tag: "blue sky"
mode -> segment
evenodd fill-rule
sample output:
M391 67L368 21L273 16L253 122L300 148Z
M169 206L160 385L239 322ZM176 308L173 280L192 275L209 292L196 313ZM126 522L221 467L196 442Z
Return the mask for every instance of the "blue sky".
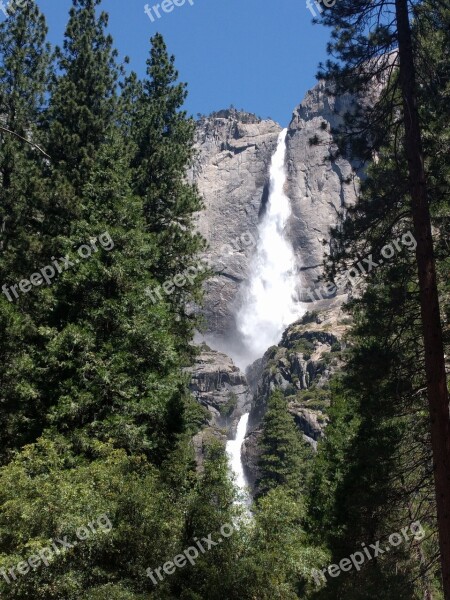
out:
M329 30L311 23L312 16L303 0L193 0L192 6L187 2L168 14L161 12L162 16L153 23L143 10L146 2L152 7L163 0L103 0L103 7L110 15L110 31L121 56L128 55L131 59L131 68L143 75L149 48L149 38L157 32L163 33L170 52L175 55L180 78L188 83L189 95L186 106L190 114L207 113L232 105L255 113L264 118L271 117L283 125L288 125L292 111L315 81L318 62L326 58L325 52ZM50 42L61 43L71 0L36 0L48 20Z

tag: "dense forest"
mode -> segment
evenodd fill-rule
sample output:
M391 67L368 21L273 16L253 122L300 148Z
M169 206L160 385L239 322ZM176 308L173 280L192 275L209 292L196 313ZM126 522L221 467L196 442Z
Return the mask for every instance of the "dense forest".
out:
M450 346L450 11L443 1L404 1L340 0L320 18L331 29L330 62L322 66L318 76L361 102L337 135L342 144L335 151L364 161L367 173L356 206L346 207L333 234L333 250L326 263L327 278L335 278L340 268L376 255L395 240L415 240L416 252L403 253L369 271L363 287L345 306L352 324L340 356L345 366L331 378L327 433L314 453L302 439L280 391L273 393L264 417L259 479L250 517L230 477L224 445L212 436L207 445L203 467L198 470L191 438L208 423L208 412L189 394L187 368L195 359L194 332L202 325L193 305L201 305L201 282L209 277L208 270L150 301L148 291L197 266L206 244L195 228L195 214L202 209L202 197L185 176L195 157L195 123L183 109L188 87L179 80L174 60L159 33L150 40L146 77L141 79L120 63L100 0L73 0L62 48L48 45L46 19L32 0L0 23L0 326L0 598L15 600L176 600L336 600L450 600L450 424L445 366ZM382 93L370 104L363 101L372 80L383 81Z

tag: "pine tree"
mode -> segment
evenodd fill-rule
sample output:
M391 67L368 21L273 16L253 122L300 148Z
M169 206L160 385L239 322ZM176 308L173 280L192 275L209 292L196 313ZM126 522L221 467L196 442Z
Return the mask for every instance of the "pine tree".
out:
M326 564L328 558L324 552L309 544L304 528L305 512L302 498L295 498L291 491L283 485L272 489L257 502L254 516L255 522L247 543L240 568L238 583L243 587L239 598L269 600L273 598L282 598L288 600L307 597L305 587L298 582L306 578L315 564Z
M11 450L34 438L34 424L44 410L39 392L39 371L36 358L36 347L43 343L38 329L41 309L34 295L20 291L20 281L26 290L26 282L40 263L45 243L43 216L47 207L47 197L40 172L48 160L39 128L39 123L45 100L44 95L47 89L50 56L46 40L47 29L44 18L33 1L21 10L16 12L0 25L0 172L1 176L0 195L0 277L2 288L0 299L0 324L2 331L0 346L0 383L2 391L0 418L0 460Z
M49 50L46 40L47 30L45 19L35 4L31 1L23 11L18 11L0 25L0 43L1 55L0 78L1 149L2 203L1 248L4 254L14 242L20 247L19 237L29 232L30 224L26 222L27 207L23 196L28 192L34 197L32 184L26 189L26 178L35 179L37 173L32 171L34 164L46 154L39 146L38 121L44 105L44 94L48 85ZM37 207L34 207L34 227L38 222ZM22 257L26 259L26 254L22 249Z
M75 194L79 193L94 164L99 149L105 141L112 125L117 106L116 89L119 70L115 61L118 52L113 49L112 37L104 32L108 22L108 16L104 11L97 17L96 8L102 0L73 0L63 46L56 49L57 72L53 79L48 117L48 147L60 177L64 177ZM77 207L72 207L75 214Z
M443 339L431 223L429 191L423 145L423 128L419 114L419 86L417 82L417 58L420 54L417 37L412 30L407 0L396 0L394 16L390 3L383 0L376 5L367 0L356 4L351 0L344 0L323 14L323 22L334 29L329 49L341 62L329 62L326 76L337 84L337 90L355 92L362 103L363 90L376 80L387 82L387 87L373 110L366 111L364 123L355 119L352 129L359 129L359 139L372 153L387 143L393 131L399 131L402 146L395 141L397 153L408 177L404 181L410 204L404 206L404 214L412 218L414 235L417 242L416 256L424 349L424 360L431 427L431 442L433 454L441 562L445 598L450 599L450 481L450 428L449 399L446 377ZM419 23L428 18L425 11L420 10L421 2L413 2ZM395 222L385 229L391 237L396 233Z
M96 17L94 0L73 0L63 51L58 52L60 72L54 82L47 119L48 143L55 153L55 163L49 166L46 181L54 204L46 215L47 263L55 265L55 276L52 285L40 290L42 306L41 320L46 336L46 345L41 357L42 382L41 393L47 404L45 425L70 436L82 451L88 451L92 439L112 440L121 447L144 452L156 462L161 462L175 445L184 428L183 411L185 392L176 345L181 341L171 333L173 318L165 301L150 308L145 291L156 268L157 239L146 226L143 200L132 193L132 173L129 167L130 155L123 149L121 132L117 126L115 88L117 76L111 39L105 32L107 17L102 13ZM69 268L57 269L53 257L68 257Z
M151 39L152 48L147 63L147 78L141 82L131 75L124 88L124 123L134 151L131 163L133 171L133 191L144 199L144 208L148 230L156 236L158 248L152 273L160 285L155 287L149 286L150 296L157 300L161 295L168 300L174 311L174 329L180 337L180 349L190 354L192 350L181 342L192 335L194 323L186 310L188 304L201 298L201 286L206 270L199 262L199 252L204 249L204 241L194 230L193 216L203 206L196 188L187 181L187 171L194 159L194 121L181 109L187 94L185 84L177 83L178 75L174 65L174 57L169 55L162 36L158 34ZM170 294L163 293L160 286L176 281L169 286ZM176 276L189 275L180 286Z
M163 458L167 444L174 445L175 435L183 430L181 376L177 371L179 364L174 341L169 332L171 322L169 312L163 305L149 309L145 294L149 271L153 263L154 243L145 230L141 201L129 192L127 158L122 155L120 135L110 136L97 159L97 164L83 191L84 206L78 220L71 223L71 235L67 238L59 237L63 255L69 255L74 264L73 268L59 275L51 290L54 306L48 321L52 334L48 344L46 362L48 369L45 393L57 400L49 415L50 424L73 436L78 430L86 444L91 437L116 440L117 444L135 451L146 451L157 461ZM90 246L90 257L80 259L75 249ZM90 240L97 238L96 252ZM172 418L177 405L177 419Z
M198 556L194 564L179 572L173 582L172 591L174 597L219 600L224 597L230 597L234 576L236 553L241 534L238 522L239 511L234 503L235 499L235 491L229 475L227 458L223 444L214 438L206 442L203 471L194 490L187 511L183 541L183 548L193 547L197 550ZM205 542L205 538L212 540L211 546Z
M348 307L355 320L350 340L353 348L341 382L334 392L326 440L320 445L308 501L312 524L310 534L312 539L325 539L332 552L331 562L336 563L358 549L361 543L369 544L381 540L383 548L391 534L419 519L427 533L426 540L409 542L373 561L368 562L360 572L342 573L318 594L317 598L378 598L382 587L387 597L430 598L440 594L433 557L438 554L431 451L425 395L426 383L423 347L421 341L417 278L415 267L406 157L399 155L396 133L401 132L401 122L377 152L378 161L369 168L360 198L354 207L349 207L337 238L340 242L339 257L356 264L364 256L371 255L378 266L367 276L367 284L361 292L355 294ZM420 96L420 110L423 115L426 164L434 193L431 208L436 237L438 272L445 273L448 256L443 241L448 203L446 199L448 164L434 159L446 137L445 126L441 125L436 136L436 122L442 118L442 99L446 87L442 56L445 19L435 13L433 32L427 27L418 35L420 78L425 84ZM386 244L393 246L397 243L399 249L387 264L380 264L380 252ZM443 276L439 284L443 311L448 312L449 295L445 292L446 282Z
M323 540L333 555L327 564L336 564L353 553L380 541L384 552L390 535L418 521L431 532L435 524L432 515L434 506L430 501L431 484L426 420L423 416L423 398L417 395L411 403L411 383L419 385L420 379L415 381L413 348L417 328L414 322L407 330L411 306L409 301L392 303L389 292L393 292L391 273L385 272L378 274L379 280L371 282L371 292L360 303L361 311L357 317L352 354L346 366L346 373L339 385L334 387L330 419L325 441L320 446L308 498L309 513L314 524L308 529L311 540ZM425 590L429 591L418 554L419 544L411 539L375 560L368 561L359 571L343 572L335 579L328 577L327 587L316 597L321 598L345 597L354 600L378 598L382 589L385 597L422 598ZM403 327L401 344L394 342L399 324ZM436 550L432 543L428 557ZM387 294L386 279L391 289Z
M262 452L258 464L260 476L256 484L258 497L264 496L271 490L283 485L294 494L298 495L303 488L306 465L310 453L301 439L292 417L288 412L287 402L280 391L276 391L269 397L268 408L263 420L263 433L259 445Z

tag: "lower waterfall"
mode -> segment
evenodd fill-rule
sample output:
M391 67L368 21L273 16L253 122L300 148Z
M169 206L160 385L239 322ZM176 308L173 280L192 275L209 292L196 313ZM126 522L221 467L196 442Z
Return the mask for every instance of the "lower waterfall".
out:
M247 506L250 502L250 498L246 487L247 483L245 476L241 455L241 448L246 434L249 416L249 413L245 413L240 419L237 428L235 439L227 441L226 450L228 457L230 468L235 477L235 484L240 493L239 503Z

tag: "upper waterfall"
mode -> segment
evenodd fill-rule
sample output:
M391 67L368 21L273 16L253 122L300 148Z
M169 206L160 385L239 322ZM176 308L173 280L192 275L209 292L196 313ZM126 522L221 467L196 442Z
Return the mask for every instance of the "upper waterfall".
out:
M270 188L266 211L259 226L259 240L251 266L249 282L243 293L242 303L236 317L237 328L241 338L242 347L241 352L242 360L247 365L263 355L267 348L279 342L283 331L288 325L304 314L305 310L296 300L296 286L298 282L296 271L296 260L294 251L285 233L286 224L291 214L290 201L284 191L286 180L285 160L287 128L279 134L276 150L272 157L270 172Z

